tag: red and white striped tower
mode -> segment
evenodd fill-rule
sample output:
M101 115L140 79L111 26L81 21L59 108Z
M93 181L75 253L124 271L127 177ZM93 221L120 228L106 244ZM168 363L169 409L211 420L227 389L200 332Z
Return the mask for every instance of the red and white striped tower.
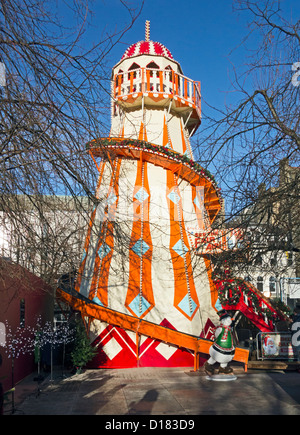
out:
M193 160L190 138L201 123L201 107L200 84L184 76L180 65L164 45L150 40L150 23L146 22L145 40L131 45L114 68L112 74L111 117L111 130L109 138L90 141L88 148L99 170L99 180L96 194L100 202L93 212L75 288L83 298L88 298L100 307L111 308L111 321L93 320L90 326L91 337L99 351L93 362L93 367L132 367L137 364L145 366L193 366L193 352L175 346L171 346L146 336L141 336L138 346L138 360L136 348L136 334L116 325L114 316L122 313L189 334L199 336L211 321L216 321L216 292L210 277L210 264L208 259L194 255L189 236L189 228L208 229L222 206L219 192L211 176Z

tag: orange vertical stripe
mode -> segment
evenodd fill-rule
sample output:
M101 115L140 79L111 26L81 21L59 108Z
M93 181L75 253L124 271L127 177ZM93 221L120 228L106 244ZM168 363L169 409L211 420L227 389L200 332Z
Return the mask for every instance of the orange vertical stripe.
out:
M147 171L147 163L140 160L137 163L137 173L135 186L133 196L133 222L129 253L129 280L128 289L126 297L125 306L136 316L143 318L155 305L152 284L152 272L151 268L152 260L152 253L153 249L150 228L149 218L150 192ZM143 299L143 308L140 313L139 306Z
M189 244L182 215L182 204L179 191L180 190L176 189L177 185L174 179L174 175L171 171L167 171L167 197L170 215L170 251L173 265L174 281L174 306L186 317L192 320L199 307L199 302L194 283L190 252L188 252ZM185 311L179 306L188 294L190 294L190 297L195 304L192 308L192 312L186 310ZM175 202L170 199L169 195L175 199Z
M171 139L169 137L168 133L168 129L165 115L164 117L163 132L163 140L162 145L167 147L168 143L173 150L172 142L171 144Z
M203 205L202 200L200 193L200 186L193 186L192 184L192 199L195 211L196 214L198 227L202 229L204 228L204 224L202 211L202 207L204 207L204 203ZM204 193L203 191L203 195L204 197Z
M109 190L108 188L107 199L108 199L110 195L116 195L116 200L111 204L108 203L104 212L104 217L98 242L93 275L90 291L89 298L92 299L97 296L104 306L108 306L108 296L107 294L110 266L114 248L114 222L113 218L116 212L119 198L119 178L121 163L121 159L118 159L113 162L113 170Z
M182 154L184 154L185 153L187 149L186 144L185 138L182 126L182 125L180 122L181 131L182 147L182 151L183 149Z
M147 137L146 126L145 128L144 124L142 120L140 127L138 138L138 140L145 141L147 142L148 141Z
M91 233L94 221L96 214L96 207L94 207L90 220L87 234L84 247L83 257L80 264L78 271L77 278L75 284L75 290L80 293L80 287L84 270L86 261L88 254Z

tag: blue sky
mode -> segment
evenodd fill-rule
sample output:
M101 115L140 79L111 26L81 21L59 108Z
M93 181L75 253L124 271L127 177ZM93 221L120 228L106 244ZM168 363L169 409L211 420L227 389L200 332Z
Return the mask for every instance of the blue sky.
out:
M230 86L230 80L229 76L233 61L236 65L245 61L245 53L243 49L237 49L229 59L229 54L240 42L241 38L247 34L246 23L246 14L242 15L232 10L231 0L217 0L213 1L201 0L145 0L144 7L140 16L131 29L125 34L122 41L112 50L109 60L112 66L119 61L127 47L133 43L144 39L145 29L145 21L150 19L150 39L163 43L171 52L174 58L180 63L185 75L194 80L201 81L203 99L214 105L223 105ZM94 22L98 21L98 28L91 29L91 37L100 36L104 28L108 32L119 30L129 21L129 16L125 9L118 0L97 0L93 8L95 12Z
M136 42L144 39L145 29L145 21L150 19L150 39L163 43L171 52L174 58L180 63L185 75L191 79L201 81L202 101L202 111L209 113L208 104L223 109L225 104L236 100L238 96L232 89L231 82L234 77L233 68L245 68L248 52L241 43L243 39L249 32L247 25L254 17L247 11L240 12L234 11L231 0L145 0L143 9L139 17L133 26L123 37L121 41L111 51L107 61L111 67L119 61L127 47ZM94 12L92 24L88 32L89 38L96 43L106 34L121 31L130 21L130 17L120 0L95 0L92 7ZM293 19L300 17L300 2L296 0L281 0L281 5L285 10L288 18L293 10ZM248 48L256 50L260 43L259 37L256 33L247 42ZM137 0L130 0L126 2L136 7L143 3Z
M247 68L248 57L251 51L256 52L261 43L260 36L256 31L247 41L247 49L242 42L249 32L248 24L252 22L254 16L248 11L234 11L232 0L145 0L143 9L139 17L132 27L113 48L106 59L107 67L112 68L121 58L126 49L132 44L145 38L145 21L150 19L150 39L164 44L171 52L175 60L179 62L185 75L191 79L201 82L203 121L197 133L201 135L206 126L205 115L213 113L208 105L216 107L222 111L226 104L238 102L241 96L233 89L232 84L234 80L234 68L244 72ZM86 42L96 44L108 35L123 31L130 21L130 16L120 0L95 0L91 7L94 13L87 29ZM300 0L281 0L280 4L283 9L288 20L292 18L294 22L300 19ZM138 7L142 2L138 0L126 0L128 4ZM215 174L217 170L213 165L210 170ZM292 64L300 59L290 59ZM196 142L197 138L193 137L192 144ZM261 6L264 1L257 1ZM246 85L251 86L250 80Z

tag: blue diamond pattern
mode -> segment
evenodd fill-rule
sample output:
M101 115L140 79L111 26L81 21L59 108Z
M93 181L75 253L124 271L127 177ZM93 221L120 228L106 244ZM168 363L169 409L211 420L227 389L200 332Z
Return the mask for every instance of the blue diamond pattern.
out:
M195 201L193 201L197 208L198 207L200 210L200 202L198 196L199 195L197 195L194 200Z
M183 242L180 239L172 248L175 252L183 258L185 255L189 250Z
M172 191L168 196L168 197L174 204L178 204L178 203L180 200L180 196L174 191Z
M215 304L215 309L218 311L222 310L223 308L221 304L220 299L218 298Z
M186 294L186 295L181 301L178 305L181 310L185 312L188 316L192 316L192 315L197 307L197 305L192 298L190 299L192 308L192 312L190 311L190 307L188 294Z
M84 251L81 258L81 264L83 262L86 257L87 254L85 250Z
M133 196L137 199L138 199L138 201L142 202L148 198L149 196L149 194L143 189L145 188L140 188L138 192Z
M102 244L98 250L98 254L101 259L103 259L111 250L111 249L108 245L104 243L105 244Z
M97 296L95 296L92 301L93 302L97 304L97 305L104 306L103 304Z
M109 205L109 206L113 204L115 204L113 203L117 200L117 196L116 196L114 191L111 191L109 194L109 195L106 201L107 205Z
M141 257L142 256L148 251L149 247L149 246L146 242L141 239L139 239L134 245L131 249L139 256Z
M137 295L133 301L129 304L129 306L134 313L138 316L142 316L146 310L150 307L150 304L142 295L141 300L141 312L140 309L140 295Z

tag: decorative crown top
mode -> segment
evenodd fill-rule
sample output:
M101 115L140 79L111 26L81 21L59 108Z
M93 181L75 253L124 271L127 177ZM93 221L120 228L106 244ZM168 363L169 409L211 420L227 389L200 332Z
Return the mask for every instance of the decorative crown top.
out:
M174 59L171 53L164 45L159 42L155 42L150 40L150 21L147 20L145 24L145 40L137 42L128 47L123 56L121 60L132 57L140 55L147 54L166 57L172 60Z

